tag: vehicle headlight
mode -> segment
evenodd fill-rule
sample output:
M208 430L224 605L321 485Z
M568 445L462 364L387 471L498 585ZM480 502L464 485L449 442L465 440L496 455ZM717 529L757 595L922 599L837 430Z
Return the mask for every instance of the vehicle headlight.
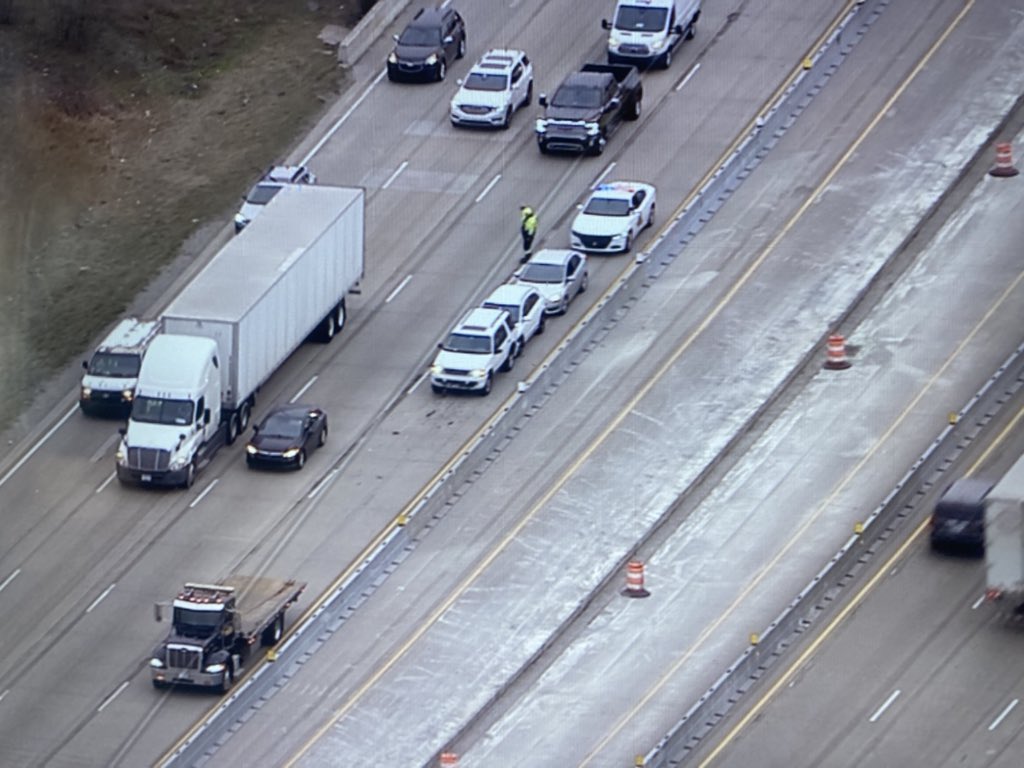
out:
M161 669L165 668L164 662L160 659L155 657L150 659L149 666L152 668L157 669Z
M539 134L545 134L547 126L546 120L538 118L535 124L535 131Z
M282 454L284 458L289 459L293 458L297 456L300 450L297 446L286 450Z
M205 668L205 672L213 674L217 674L223 672L227 666L223 663L217 663L209 665Z
M485 378L487 374L487 371L483 369L474 369L469 372L469 374L472 378L481 379Z
M432 364L430 369L432 374L439 375L444 372L444 366L439 364L435 363Z
M650 43L651 49L657 51L664 47L666 40L662 39L654 40Z
M254 455L258 453L258 449L252 444L246 444L246 452L250 455Z
M398 59L397 55L393 50L389 55L387 61L392 64L398 64Z
M118 465L123 465L126 463L126 459L127 451L125 445L122 443L118 448L115 454L115 459Z
M85 386L81 386L81 399L88 399L91 397L92 391L91 387Z
M174 471L182 469L188 462L188 457L183 455L177 455L170 459L168 466L170 470Z
M586 123L586 131L588 135L595 136L600 133L600 126L596 123Z
M438 57L436 53L432 53L425 60L425 64L430 65L435 65L438 61Z
M621 44L621 40L620 36L616 33L612 32L609 37L608 42L610 47L617 47Z
M130 389L123 389L121 395L122 393L122 400L126 402L132 402L134 395L134 390Z
M234 218L235 223L243 226L248 223L248 219L240 213L237 213Z

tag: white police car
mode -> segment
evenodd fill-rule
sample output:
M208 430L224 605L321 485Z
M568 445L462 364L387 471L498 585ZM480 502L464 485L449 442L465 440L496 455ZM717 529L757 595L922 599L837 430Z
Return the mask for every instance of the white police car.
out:
M643 182L618 181L599 185L595 188L573 222L571 230L571 247L590 252L628 252L639 233L655 221L656 188Z
M531 103L533 95L533 67L525 53L518 50L494 49L489 51L473 66L465 80L459 80L460 88L451 101L450 118L453 125L475 125L508 128L513 112Z

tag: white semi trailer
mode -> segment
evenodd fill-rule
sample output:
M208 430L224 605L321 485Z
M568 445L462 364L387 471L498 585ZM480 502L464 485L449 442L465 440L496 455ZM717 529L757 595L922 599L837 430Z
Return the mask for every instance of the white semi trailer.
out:
M1009 617L1024 618L1024 457L1021 457L987 495L985 511L985 551L987 575L987 596Z
M152 341L142 364L131 414L116 457L117 477L124 483L191 486L196 475L222 445L232 443L247 426L258 389L307 338L328 343L346 322L345 295L357 291L364 269L364 193L362 189L305 185L284 187L242 233L228 242L170 305L161 318L161 334Z

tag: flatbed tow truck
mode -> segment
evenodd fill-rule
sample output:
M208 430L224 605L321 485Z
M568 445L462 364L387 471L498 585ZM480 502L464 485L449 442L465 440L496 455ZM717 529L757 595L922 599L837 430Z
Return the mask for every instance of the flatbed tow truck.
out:
M157 688L179 685L210 687L226 693L241 673L256 643L266 647L276 645L283 635L286 609L297 601L307 584L300 582L260 577L234 576L219 584L187 583L170 605L172 612L172 626L167 636L154 651L150 664L152 683ZM166 604L157 604L155 614L159 622Z

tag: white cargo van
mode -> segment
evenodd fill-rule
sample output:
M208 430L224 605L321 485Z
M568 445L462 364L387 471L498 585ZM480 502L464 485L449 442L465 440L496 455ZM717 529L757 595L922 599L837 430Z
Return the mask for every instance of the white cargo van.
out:
M693 39L701 10L701 0L618 0L612 21L602 20L603 29L610 30L608 41L608 62L633 64L641 68L657 63L665 69L670 66L674 49L684 39Z
M126 318L119 322L97 347L90 359L82 363L85 373L81 381L79 405L83 412L92 415L106 415L126 417L130 411L143 357L150 342L159 331L159 323L155 321L144 321L134 318Z

